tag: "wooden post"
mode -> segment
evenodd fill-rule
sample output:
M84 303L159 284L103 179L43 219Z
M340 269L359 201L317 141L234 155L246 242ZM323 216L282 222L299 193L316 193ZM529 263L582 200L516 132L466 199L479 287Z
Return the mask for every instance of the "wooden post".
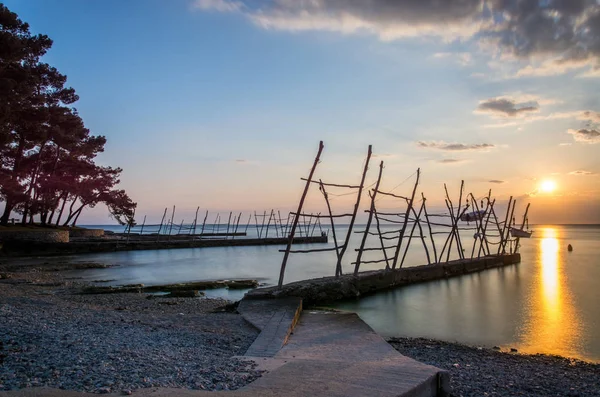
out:
M461 180L461 183L459 199L456 216L455 217L455 221L456 225L455 232L459 254L459 258L464 259L464 251L462 245L462 243L458 226L458 223L460 219L461 214L462 200L464 189L464 180Z
M303 205L311 183L313 175L318 164L320 159L321 154L324 148L323 141L320 141L317 155L316 156L312 167L310 172L302 195L296 213L299 214L295 216L290 233L282 262L278 284L279 288L281 288L284 280L285 270L291 247L295 233L298 223L299 217L302 212Z
M365 181L368 168L372 154L372 145L368 145L368 151L360 183L357 194L357 198L355 203L354 208L344 243L341 247L340 251L340 255L338 257L336 265L336 276L342 275L342 259L348 247L350 238L351 237L356 217L360 204L362 193L364 186ZM382 167L382 164L379 166Z
M234 234L236 234L238 230L240 220L241 220L242 213L240 212L238 217L237 220L235 228ZM232 237L235 238L235 235Z
M530 203L528 203L526 207L526 209L524 213L523 220L521 225L520 230L523 230L524 228L527 217L528 212L530 205ZM517 253L519 248L519 245L520 237L517 237L515 243L515 251L513 252Z
M422 243L427 257L428 263L429 264L431 264L431 260L428 248L425 241L425 237L422 228L420 224L420 216L423 211L424 211L425 207L425 201L423 200L418 216L417 214L414 210L414 207L412 213L416 216L416 223L419 229L420 237Z
M245 233L247 234L248 229L251 221L252 215L250 212L247 224L245 228Z
M481 247L483 236L481 235L483 227L483 220L479 218L479 207L476 199L472 193L470 193L471 201L473 204L473 211L477 214L475 218L476 231L472 248L471 259L473 259L476 246L479 241ZM486 214L488 210L490 202L488 200L486 208Z
M202 228L201 229L201 235L205 234L204 233L206 222L209 212L207 209L205 216L203 220Z
M143 231L145 224L146 219L146 215L145 214L143 221L142 226L141 224L140 237L143 235Z
M482 233L482 237L483 241L480 245L480 247L478 253L478 257L481 257L481 251L483 250L484 254L486 254L486 248L487 250L487 254L489 254L489 246L487 243L487 238L486 236L487 228L491 214L491 210L487 215L485 223L483 226ZM490 203L488 200L488 204L493 210L493 207L495 203L495 199ZM485 242L485 249L483 243L483 242Z
M232 213L230 210L230 214L229 214L227 226L225 239L228 239L230 227Z
M329 216L331 228L332 228L332 232L336 254L336 259L339 259L340 252L338 247L334 221L332 214L331 208L327 193L325 187L322 182L322 180L319 180L320 190L325 200ZM335 271L336 277L339 277L337 265L337 260L336 263L336 267Z
M511 247L510 252L512 255L512 241L510 240L510 235L511 236L510 232L512 225L512 224L514 217L514 212L516 205L516 200L517 199L513 200L513 204L508 221L506 233L506 239L504 243L503 252L503 254L506 253L506 244L509 240L511 241Z
M257 215L255 210L254 213L255 225L257 232L257 236L260 240L261 236L261 233L259 229L258 220Z
M389 264L389 260L385 246L385 245L381 231L379 217L377 213L376 207L375 205L373 211L376 222L376 225L377 231L385 262L386 262L386 270L389 270L390 268ZM369 192L370 197L372 198L372 194Z
M438 263L438 258L436 246L434 241L433 236L431 225L429 220L429 216L426 207L426 199L423 194L424 193L421 193L423 201L424 213L428 228L429 232L429 234L433 249L434 253L434 257L435 263Z
M181 231L184 221L182 218L182 220L178 230L177 235L179 235Z
M161 230L162 232L162 227L164 220L166 216L167 210L167 208L165 208L161 221L157 235L157 242L159 241Z
M194 229L190 228L190 234L196 235L197 217L198 219L199 206L198 206L196 211L194 220L193 224L193 228Z
M412 212L416 214L416 218L412 226L408 241L403 254L400 264L400 268L402 268L404 261L406 256L416 227L419 222L419 219L421 215L423 208L423 206L421 206L418 214L415 213L414 209L415 208L411 208ZM429 260L429 256L427 252L428 262Z
M407 225L409 217L410 212L413 205L416 192L420 177L420 167L417 170L417 175L411 198L408 204L407 209L405 213L403 226L400 232L398 242L394 256L394 259L392 265L392 270L396 269L398 258L404 235Z
M169 231L168 240L166 241L170 241L171 234L172 230L174 217L175 211L175 206L173 206L172 216L171 218Z
M380 161L379 170L377 181L371 197L371 202L370 209L365 230L363 234L360 247L358 251L356 262L355 264L354 275L357 276L359 271L361 261L364 248L368 235L370 227L375 210L375 201L381 180L383 170L384 166L383 167L384 162Z
M506 213L505 218L503 225L500 239L500 243L498 248L497 255L499 255L504 252L505 241L507 225L509 213L510 213L511 205L513 198L514 197L510 196Z
M266 231L265 238L268 238L268 233L271 221L273 214L273 209L272 209L269 215L269 218L266 227Z

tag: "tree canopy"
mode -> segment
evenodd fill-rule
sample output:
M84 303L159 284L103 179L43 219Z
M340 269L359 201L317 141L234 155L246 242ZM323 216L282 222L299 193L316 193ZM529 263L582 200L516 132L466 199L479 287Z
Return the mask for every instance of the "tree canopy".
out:
M106 137L92 135L74 106L79 98L73 88L66 86L67 77L49 64L42 62L42 58L54 43L47 35L32 35L27 24L0 2L0 199L5 205L0 224L7 224L13 211L21 215L22 224L38 221L44 225L75 225L83 209L103 203L108 207L110 215L122 224L132 223L136 205L123 190L117 188L122 169L99 166L94 161L98 153L103 153Z

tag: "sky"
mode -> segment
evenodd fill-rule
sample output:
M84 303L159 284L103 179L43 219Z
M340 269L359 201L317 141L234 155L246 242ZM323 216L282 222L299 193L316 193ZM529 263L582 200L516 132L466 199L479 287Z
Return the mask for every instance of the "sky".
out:
M444 182L456 203L461 182L479 199L491 189L500 210L511 195L517 198L519 215L530 201L529 223L600 223L600 3L596 0L548 0L540 1L500 0L247 0L7 0L3 3L31 25L32 32L50 35L55 44L43 59L68 76L68 83L81 96L76 106L92 133L106 136L109 142L97 162L124 168L120 184L138 204L137 218L147 215L149 222L159 222L165 207L177 206L177 219L192 221L197 207L215 213L278 209L285 213L296 208L320 140L326 145L315 177L331 183L358 184L369 143L374 147L366 185L374 183L380 161L384 161L382 189L405 195L411 192L417 167L422 171L419 192L423 191L432 210L444 208ZM332 192L333 212L349 212L356 197L342 189ZM83 212L79 224L112 224L105 208L100 207ZM315 187L309 194L306 211L325 211L324 201ZM390 201L380 205L392 208L397 204ZM365 194L362 207L369 205Z

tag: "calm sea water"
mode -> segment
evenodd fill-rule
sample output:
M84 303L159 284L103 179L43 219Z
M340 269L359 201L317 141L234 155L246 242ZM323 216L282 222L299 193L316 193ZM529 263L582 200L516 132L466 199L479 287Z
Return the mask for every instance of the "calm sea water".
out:
M600 226L567 226L537 225L532 239L522 240L520 264L455 278L410 286L380 293L354 301L338 303L334 307L356 312L379 333L386 336L413 336L428 337L477 345L515 347L524 352L556 354L596 361L600 360ZM276 282L282 257L279 246L257 246L122 252L77 256L78 261L95 261L119 265L115 268L74 271L71 275L90 280L116 280L108 284L143 283L147 285L197 280L244 278L255 278L269 285ZM335 253L292 254L287 269L285 282L332 275L335 265ZM403 266L413 266L425 263L425 252L419 240L413 240ZM360 236L354 233L343 271L351 272ZM232 299L240 299L244 291L217 290L210 293ZM470 257L472 238L466 233L463 237L465 251ZM361 270L380 268L381 264L364 265ZM380 254L372 252L364 260L381 258ZM371 238L367 245L376 247L379 242ZM338 240L343 240L345 229L337 234ZM569 243L575 248L571 253L566 250ZM437 246L444 244L438 236ZM257 229L249 228L250 235Z

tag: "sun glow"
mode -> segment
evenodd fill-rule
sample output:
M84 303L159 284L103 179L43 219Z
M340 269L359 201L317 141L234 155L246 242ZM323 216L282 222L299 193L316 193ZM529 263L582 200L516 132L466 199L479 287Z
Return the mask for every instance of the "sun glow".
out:
M544 180L540 185L540 190L543 192L550 193L556 190L556 184L554 181L550 180Z

